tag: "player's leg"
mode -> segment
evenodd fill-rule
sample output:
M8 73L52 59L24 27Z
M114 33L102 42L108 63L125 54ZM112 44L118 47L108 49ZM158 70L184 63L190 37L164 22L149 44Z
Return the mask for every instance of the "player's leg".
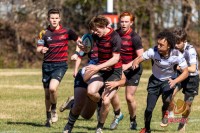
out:
M195 96L198 95L199 85L199 75L195 75L197 76L188 76L188 78L182 82L183 91L184 95L184 99L186 106L186 110L182 115L182 120L179 124L178 129L179 131L183 131L183 132L185 131L186 123L188 119L188 117L191 111L191 107Z
M57 98L57 89L59 85L60 82L56 79L51 79L49 87L50 98L51 104L51 118L52 122L57 122L58 118L57 111L56 113Z
M111 100L117 92L118 87L110 90L109 88L104 88L104 90L102 94L102 103L100 111L100 119L98 121L96 132L97 133L99 132L99 129L101 133L102 131L102 129L106 120L109 110L109 105L110 107ZM122 71L122 69L120 68L116 69L111 70L113 71L108 71L102 76L105 82L110 81L117 81L121 79Z
M135 130L137 129L136 114L136 102L135 95L137 90L137 86L139 85L140 78L142 74L142 70L143 71L141 64L140 67L135 70L129 69L125 71L124 72L125 75L127 80L126 79L126 84L125 95L127 103L130 116L130 129Z
M81 74L81 70L79 70L79 71L75 78L74 85L74 103L69 113L68 120L68 121L65 126L64 128L64 132L69 133L67 132L71 132L76 121L81 113L82 110L85 104L87 97L87 92L86 87L87 89L87 84L84 82Z
M105 89L102 95L102 102L100 112L100 117L98 121L97 128L96 132L98 132L98 130L102 130L108 114L109 113L109 109L112 97L117 93L117 88L111 90L107 90Z
M169 112L170 104L172 100L172 96L174 91L174 89L167 89L169 91L163 91L162 94L162 100L163 104L162 109L162 120L160 124L161 127L165 127L168 126L168 120ZM168 82L166 82L162 85L166 87L164 88L168 87L170 88ZM164 89L162 88L162 90L166 90Z
M88 82L87 94L89 98L95 102L99 102L100 98L101 98L99 92L100 88L102 87L104 83L103 82L103 78L96 74L95 75L94 74Z
M89 98L87 97L85 102L85 106L84 104L83 108L81 112L81 116L85 119L90 119L94 114L97 107L97 103L93 101Z
M51 105L50 96L49 89L47 88L44 89L45 95L45 100L46 114L46 121L45 125L46 127L50 127L51 125Z
M42 78L43 86L45 94L45 99L46 115L46 121L45 125L46 127L50 127L52 122L51 119L51 102L50 95L49 86L50 80L51 76L50 78L51 70L49 68L51 67L50 64L46 63L43 63L42 68Z
M65 74L65 71L66 73L68 66L67 68L67 64L66 62L63 62L59 63L53 63L52 65L52 69L51 78L49 86L50 96L52 106L51 107L52 122L57 122L58 118L58 116L56 110L57 103L58 87L61 81Z
M137 86L126 86L126 92L125 90L126 99L127 103L130 116L130 129L135 130L137 129L136 114L136 102L135 95L137 88Z
M110 126L110 129L116 129L119 123L123 118L124 116L121 111L120 106L120 102L119 98L118 93L116 93L111 100L111 103L114 111L114 115L115 115L113 120Z
M151 132L150 125L153 111L156 105L156 103L161 93L160 91L160 87L162 83L161 81L156 78L152 75L151 75L149 79L147 89L148 93L146 102L147 104L144 115L145 125L145 127L139 132L143 133L147 133Z

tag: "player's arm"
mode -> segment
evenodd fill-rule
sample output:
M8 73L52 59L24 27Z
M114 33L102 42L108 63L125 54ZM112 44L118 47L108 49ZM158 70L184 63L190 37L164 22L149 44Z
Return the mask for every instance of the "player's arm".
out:
M130 62L127 64L123 65L123 71L127 70L128 69L132 66L133 62L132 60L131 62ZM142 55L144 51L143 47L142 49L136 50L137 57L142 56Z
M122 71L122 76L121 80L117 81L111 81L105 82L105 85L107 89L112 89L120 86L124 86L126 81L126 78L123 72Z
M80 53L80 48L77 46L76 45L76 50L74 54L71 56L71 60L75 60L74 61L78 59L79 51Z
M81 63L82 59L81 57L77 57L77 60L75 62L75 66L74 70L73 77L76 77L77 73L78 73L79 67Z
M45 42L44 43L44 38L43 38L46 31L44 30L42 30L39 34L38 38L37 39L37 47L36 51L43 54L47 52L48 51L48 47L46 47L44 46Z
M112 58L111 58L107 61L101 64L97 65L99 69L100 70L104 68L112 66L116 64L116 62L117 64L120 58L120 53L117 53L113 52L112 56L113 54Z
M194 73L196 70L196 64L190 64L192 65L188 66L188 70L190 73Z
M86 70L92 72L93 73L97 73L99 70L112 66L118 62L120 57L120 53L113 53L113 57L111 58L107 61L101 64L97 65L90 65L86 67Z
M144 59L142 56L140 56L138 57L133 60L132 67L134 69L138 68L140 63L145 60Z
M170 79L169 78L169 82L170 88L172 88L178 83L179 83L188 77L189 73L188 72L188 67L187 67L183 69L182 68L182 73L175 79L174 80Z

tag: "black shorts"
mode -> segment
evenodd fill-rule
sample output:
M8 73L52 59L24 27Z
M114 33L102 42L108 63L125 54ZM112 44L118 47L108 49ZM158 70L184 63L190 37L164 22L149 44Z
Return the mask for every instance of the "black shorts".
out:
M141 76L143 71L142 65L140 65L137 69L133 70L134 69L128 69L124 71L124 73L126 77L126 81L125 85L128 86L138 86L140 79Z
M81 74L82 69L80 69L77 74L74 81L74 88L80 87L83 88L87 89L88 85L88 84L84 82L83 78L82 73Z
M115 68L109 71L99 71L97 74L102 77L104 82L111 81L119 81L121 79L122 73L122 68Z
M56 79L60 82L65 74L66 70L67 72L68 67L67 62L66 64L66 60L65 62L43 62L42 69L42 77L43 87L45 88L49 88L49 84L51 79Z
M198 95L199 85L199 75L195 76L187 76L189 77L185 79L185 80L181 82L181 86L183 89L183 91L182 92L187 95L192 96Z
M168 82L168 80L164 81L161 81L158 79L153 75L151 75L149 79L147 90L149 94L159 95L163 94L162 95L170 98L170 100L173 93L174 89L175 88L170 88L170 86Z

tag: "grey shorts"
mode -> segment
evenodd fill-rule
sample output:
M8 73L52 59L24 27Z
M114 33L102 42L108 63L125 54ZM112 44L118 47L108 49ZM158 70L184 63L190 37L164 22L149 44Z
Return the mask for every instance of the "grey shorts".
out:
M67 72L68 66L66 62L55 62L57 63L53 62L49 63L50 62L46 63L48 62L43 62L42 69L42 77L43 87L45 88L49 88L49 84L51 79L56 79L60 82L65 74L66 70Z
M183 91L182 92L187 95L192 96L198 95L199 85L199 75L195 76L187 76L189 77L185 79L185 80L181 82L181 86L183 89Z
M142 66L140 64L140 67L134 70L132 69L128 69L125 71L124 72L124 73L126 77L126 81L125 85L128 86L138 86L139 84L140 78L142 74L143 70Z

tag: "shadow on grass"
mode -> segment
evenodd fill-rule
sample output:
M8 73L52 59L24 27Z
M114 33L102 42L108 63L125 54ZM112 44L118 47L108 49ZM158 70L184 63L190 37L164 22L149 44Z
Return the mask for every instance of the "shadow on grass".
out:
M152 132L169 132L165 130L154 129L151 129Z
M31 122L12 122L11 121L7 122L8 126L9 124L12 125L28 125L38 127L44 127L44 124L40 124Z
M96 129L96 127L83 126L74 126L74 128L80 128L78 129L82 128L87 129L89 131L95 131ZM104 130L110 130L110 129L105 127L105 128L102 129ZM77 133L78 133L78 132L77 131Z

